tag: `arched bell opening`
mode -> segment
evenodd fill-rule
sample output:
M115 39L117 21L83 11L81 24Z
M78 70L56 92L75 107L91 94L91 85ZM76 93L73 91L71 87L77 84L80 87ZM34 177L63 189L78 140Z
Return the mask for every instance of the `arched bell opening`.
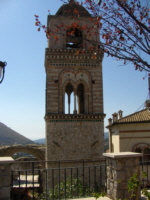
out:
M71 28L67 30L66 33L66 48L82 48L83 42L82 33L80 29L76 28Z
M80 114L84 114L85 110L84 106L85 108L85 103L84 90L84 86L82 83L78 85L77 90L77 100L78 98L77 104L78 108L77 113Z

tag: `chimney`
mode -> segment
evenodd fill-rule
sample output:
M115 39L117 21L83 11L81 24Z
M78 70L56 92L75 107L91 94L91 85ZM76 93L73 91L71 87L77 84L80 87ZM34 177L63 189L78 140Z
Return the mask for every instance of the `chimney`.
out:
M116 113L112 114L113 118L113 123L117 121L118 119L118 115L119 114Z
M123 112L124 111L120 110L118 111L119 119L122 119L123 115L122 116Z
M108 121L108 125L112 125L112 118L109 118Z

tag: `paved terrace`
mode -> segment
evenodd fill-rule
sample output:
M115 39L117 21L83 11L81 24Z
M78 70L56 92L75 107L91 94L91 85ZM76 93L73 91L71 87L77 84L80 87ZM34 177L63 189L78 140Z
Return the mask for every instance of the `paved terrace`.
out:
M87 197L89 198L85 198L79 199L80 198L76 199L72 199L75 200L95 200L97 199L93 197ZM107 197L106 197L101 197L96 200L109 200L111 199Z
M72 199L75 200L95 200L97 199L93 197L87 197L89 198L76 199ZM111 200L110 198L106 197L100 197L96 200ZM140 200L147 200L147 198L141 195L141 196Z

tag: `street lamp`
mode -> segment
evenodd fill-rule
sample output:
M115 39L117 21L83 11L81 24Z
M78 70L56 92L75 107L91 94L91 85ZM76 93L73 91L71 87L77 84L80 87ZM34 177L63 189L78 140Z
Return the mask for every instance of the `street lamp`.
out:
M5 70L5 66L8 64L5 62L0 61L0 82L1 84L4 78Z

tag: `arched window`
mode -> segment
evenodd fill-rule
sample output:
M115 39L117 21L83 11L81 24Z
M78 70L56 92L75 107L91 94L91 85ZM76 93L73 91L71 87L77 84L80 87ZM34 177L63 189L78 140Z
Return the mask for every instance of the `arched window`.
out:
M145 145L141 145L139 148L138 146L134 148L134 152L138 153L142 153L143 154L140 158L140 161L142 165L149 165L150 163L150 148L149 148Z
M78 102L78 112L77 110L78 114L84 114L84 100L85 102L84 97L84 85L83 84L79 84L77 88L77 92Z
M79 29L75 28L71 28L67 30L66 33L66 48L82 48L83 41L82 34L82 33Z
M143 161L147 163L148 164L150 164L150 149L149 148L145 148L143 151Z
M67 114L71 114L72 112L71 111L74 104L75 103L70 101L72 100L73 101L72 97L71 99L73 92L74 94L74 89L71 83L68 83L65 89L65 94L66 92L65 99L65 106L64 104L65 108L68 108L67 110L65 109L65 113Z
M136 148L135 151L137 153L142 153L142 150L140 148Z

